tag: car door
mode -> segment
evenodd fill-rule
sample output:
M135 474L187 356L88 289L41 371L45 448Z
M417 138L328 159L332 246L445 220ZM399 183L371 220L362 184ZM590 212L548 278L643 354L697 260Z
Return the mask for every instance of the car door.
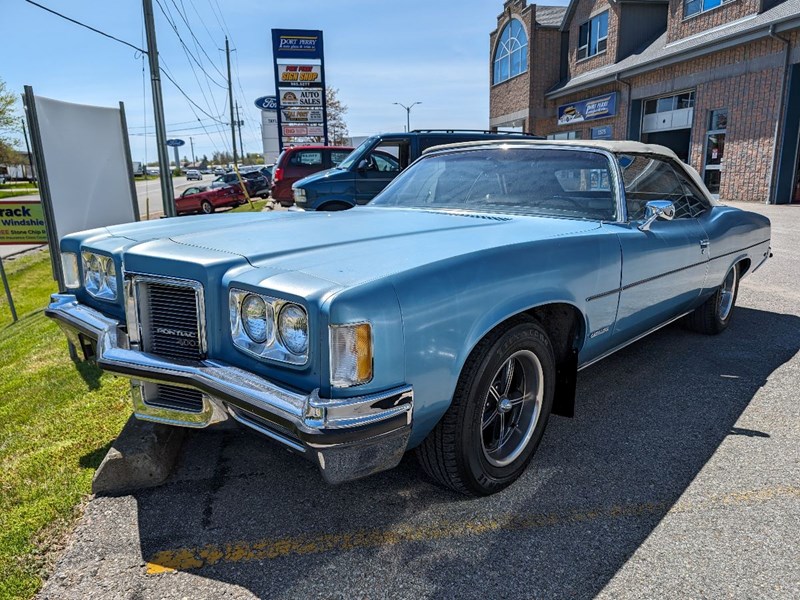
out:
M706 279L708 266L708 241L703 228L697 219L699 213L688 208L691 204L687 197L689 191L669 161L657 156L632 154L618 156L623 177L628 223L620 228L619 235L623 264L620 286L620 298L614 337L620 343L646 332L686 312L700 296ZM670 200L676 207L674 220L655 220L645 232L639 228L644 218L645 204L651 200Z
M356 200L358 204L366 204L388 185L409 164L411 137L383 139L368 153L357 167L356 174Z

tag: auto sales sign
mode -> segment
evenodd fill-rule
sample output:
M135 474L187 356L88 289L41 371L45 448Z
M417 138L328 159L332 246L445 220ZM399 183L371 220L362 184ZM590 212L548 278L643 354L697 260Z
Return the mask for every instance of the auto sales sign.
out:
M613 93L559 106L558 109L558 125L565 125L610 117L616 115L617 91Z
M327 110L325 97L324 59L322 31L312 30L294 30L272 29L272 35L275 79L275 88L277 92L277 110L281 150L288 144L297 142L328 143L327 120Z

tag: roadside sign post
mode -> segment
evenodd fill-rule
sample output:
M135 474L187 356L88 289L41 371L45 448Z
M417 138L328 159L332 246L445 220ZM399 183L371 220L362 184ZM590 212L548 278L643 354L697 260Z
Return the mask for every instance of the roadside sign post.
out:
M0 257L0 277L4 286L10 309L13 321L13 322L17 322L18 319L13 299L8 282L6 274L4 269L2 257Z
M41 203L37 201L24 201L2 200L0 204L0 245L25 244L44 244L48 242L46 227ZM10 288L3 264L2 258L0 258L0 274L14 323L18 319Z

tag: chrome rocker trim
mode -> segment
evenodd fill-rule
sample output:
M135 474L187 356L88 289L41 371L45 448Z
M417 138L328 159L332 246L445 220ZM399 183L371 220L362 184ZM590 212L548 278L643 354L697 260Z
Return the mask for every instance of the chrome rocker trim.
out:
M76 348L86 348L88 339L94 350L96 363L102 369L131 379L135 417L140 419L188 427L204 427L227 418L229 414L237 421L306 456L317 463L324 478L330 483L340 483L392 468L398 464L407 446L412 424L413 389L406 386L375 394L345 399L327 399L319 397L319 390L304 394L286 389L252 373L216 360L190 361L170 360L131 348L127 334L120 326L120 322L82 304L71 294L53 294L45 314L56 321ZM194 413L147 405L143 391L148 382L192 388L203 392L203 410Z

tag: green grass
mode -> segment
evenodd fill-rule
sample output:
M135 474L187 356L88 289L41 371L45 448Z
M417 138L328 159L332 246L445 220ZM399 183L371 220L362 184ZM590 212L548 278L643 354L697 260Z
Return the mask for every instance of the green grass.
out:
M0 190L12 188L38 188L38 182L18 181L7 181L6 183L0 184Z
M43 315L42 309L55 289L47 251L4 262L20 320L12 324L5 294L0 299L0 599L30 599L40 587L56 548L79 516L78 506L90 492L92 477L106 450L129 416L128 387L126 380L111 378L88 364L76 365L69 359L65 339L59 328Z
M253 208L246 202L244 204L232 209L228 212L260 212L266 206L267 200L258 199L260 200L252 200Z
M25 196L35 194L38 192L34 187L29 189L11 190L4 189L0 189L0 199L9 198L20 196Z

